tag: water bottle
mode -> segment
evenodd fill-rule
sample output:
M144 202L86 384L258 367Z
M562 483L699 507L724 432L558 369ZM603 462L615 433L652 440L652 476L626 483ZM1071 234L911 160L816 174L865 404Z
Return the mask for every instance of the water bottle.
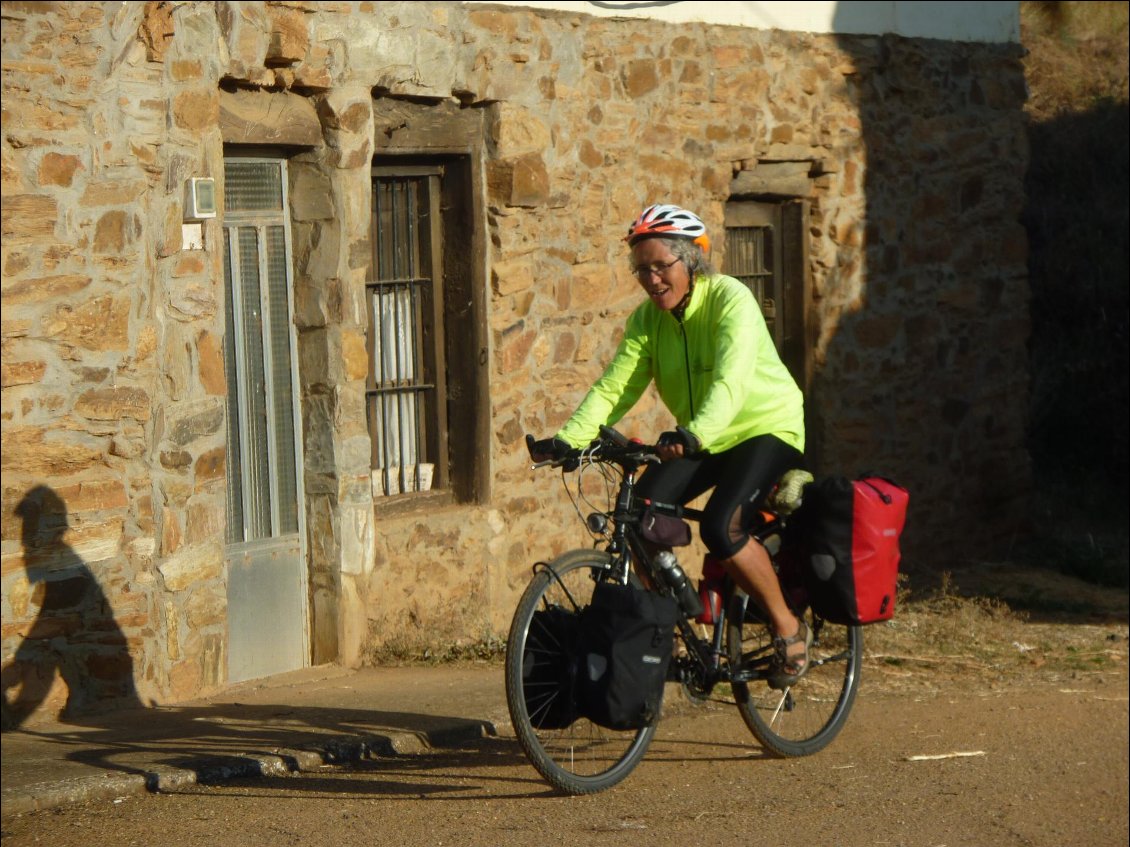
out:
M701 614L703 610L699 594L683 570L679 565L673 553L669 551L661 551L656 555L655 562L660 575L672 590L684 612L689 616L695 617Z

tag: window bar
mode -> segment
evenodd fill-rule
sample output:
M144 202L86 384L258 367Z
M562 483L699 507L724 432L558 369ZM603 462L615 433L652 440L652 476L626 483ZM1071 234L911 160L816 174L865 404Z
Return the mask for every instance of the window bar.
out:
M251 471L246 453L250 440L248 420L250 412L246 386L247 365L243 328L242 267L239 260L241 240L239 227L232 227L228 243L228 254L231 267L231 292L233 313L237 316L234 325L235 333L234 344L237 379L236 389L238 416L240 460L240 489L242 525L240 541L248 541L251 535L250 523L253 510L248 508L245 495L252 490Z
M391 238L382 238L380 256L382 265L378 280L383 281L391 276L395 277L395 249L396 223L394 186L382 184L382 190L380 197L388 208L382 213L382 219L387 214L392 231ZM383 459L382 470L384 489L386 496L391 490L391 466L393 445L391 440L390 411L387 396L382 395L380 399L381 419L380 417ZM386 386L389 382L385 364L387 354L386 350L385 313L387 290L383 285L378 294L381 316L380 352L381 362L381 387Z
M418 465L421 446L419 436L419 422L420 394L417 389L422 375L421 358L419 310L421 288L420 284L410 284L408 289L409 297L405 318L407 323L406 334L409 345L405 351L408 361L407 383L411 390L405 391L406 422L404 434L410 450L401 471L414 492L418 487ZM413 278L419 278L423 272L421 260L421 202L426 199L425 185L418 179L413 182L409 219L411 230L410 273Z
M402 395L408 424L401 429L401 435L407 448L400 464L400 474L407 485L410 472L412 475L412 490L416 491L416 481L419 477L417 466L419 462L419 394L413 390ZM419 385L420 372L419 361L420 356L419 335L419 286L408 284L405 319L408 323L406 337L409 345L405 352L407 385ZM419 257L419 183L411 181L411 201L406 205L408 232L408 279L416 279L420 276ZM409 473L409 460L414 465Z
M396 458L393 466L396 477L397 490L403 493L403 464L406 452L406 447L403 431L404 420L402 399L404 386L403 339L404 328L402 319L403 305L407 292L398 284L394 284L389 290L392 307L392 371L389 381L394 390L389 396L389 404L395 425L391 430L391 436L395 442ZM403 260L403 254L398 254L398 266Z
M411 453L412 467L403 471L406 476L411 473L413 482L413 490L417 490L419 481L419 467L421 447L420 432L420 413L422 397L418 389L423 371L421 367L420 324L419 320L420 300L420 286L410 287L409 320L408 330L412 341L409 351L413 357L411 379L411 384L416 390L405 394L405 399L408 407L410 430L406 427L405 434L411 442L413 448Z
M278 429L275 411L275 390L273 370L274 354L270 323L271 311L270 301L267 227L261 224L255 228L255 243L259 268L259 292L262 328L260 340L262 351L264 396L266 423L265 439L268 453L268 464L267 485L269 493L269 519L270 525L267 529L271 537L279 536L281 521L279 502L279 487L278 474L279 462Z
M405 465L412 448L408 426L409 408L407 387L412 383L411 351L408 346L411 340L410 312L414 294L410 282L398 287L396 317L396 376L398 388L396 396L397 412L397 435L399 443L399 458L398 463L399 489L403 494L407 489L407 473ZM398 279L412 279L415 275L415 239L417 234L415 227L415 184L407 179L399 183L402 197L400 207L403 217L403 231L396 244L401 248Z
M397 383L397 393L392 396L397 409L397 462L398 490L405 491L405 461L408 456L408 441L405 435L405 405L403 389L408 381L406 371L405 326L403 322L403 308L411 292L398 286L392 289L393 312L396 329L392 351L396 365L393 375ZM398 196L394 208L393 244L397 249L393 272L398 280L412 277L410 248L412 235L410 210L411 204L411 183L399 180L392 185Z
M367 353L369 361L366 389L366 412L370 442L370 470L379 467L379 446L375 437L378 431L376 410L374 406L375 396L372 391L379 383L378 356L379 342L378 338L379 328L378 311L376 307L375 290L366 286L366 307L368 315L368 334ZM371 272L375 275L375 266Z

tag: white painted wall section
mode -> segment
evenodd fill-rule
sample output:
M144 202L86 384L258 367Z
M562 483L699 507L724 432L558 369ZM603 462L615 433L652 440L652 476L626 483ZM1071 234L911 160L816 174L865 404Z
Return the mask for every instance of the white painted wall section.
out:
M676 23L695 22L814 33L879 34L891 33L909 37L995 43L1018 43L1020 38L1019 4L1016 0L928 2L924 0L874 0L783 2L746 0L651 2L586 2L567 0L502 0L488 4L470 3L466 5L504 5L558 10L604 17L640 17Z

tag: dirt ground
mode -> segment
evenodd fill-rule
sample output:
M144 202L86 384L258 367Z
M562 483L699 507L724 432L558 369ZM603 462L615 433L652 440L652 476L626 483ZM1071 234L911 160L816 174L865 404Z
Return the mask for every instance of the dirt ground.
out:
M1024 685L1015 680L960 685L918 680L919 673L882 677L869 661L864 668L864 686L846 729L829 748L814 756L795 760L768 759L749 735L732 705L716 702L698 706L672 704L646 759L622 785L602 794L574 798L554 795L526 762L513 739L504 734L459 749L365 762L358 766L124 798L6 819L2 842L11 847L49 843L57 847L81 847L103 843L172 847L264 844L333 847L343 844L520 847L527 845L681 845L706 841L719 845L780 844L923 847L1123 847L1127 842L1127 679L1123 668Z
M355 766L97 802L5 819L2 840L5 847L50 843L56 847L80 847L100 843L175 847L261 844L336 847L343 843L517 847L521 845L681 845L705 841L720 845L804 843L853 847L896 845L900 847L1124 847L1128 839L1128 758L1127 593L1065 582L1061 576L999 567L978 570L979 591L968 596L973 577L962 573L917 597L910 592L893 622L867 628L862 688L846 728L831 746L813 757L788 760L767 758L731 706L720 697L696 706L669 692L665 715L645 761L618 788L578 799L554 795L529 765L507 729L459 749L367 761ZM999 582L991 596L984 585Z

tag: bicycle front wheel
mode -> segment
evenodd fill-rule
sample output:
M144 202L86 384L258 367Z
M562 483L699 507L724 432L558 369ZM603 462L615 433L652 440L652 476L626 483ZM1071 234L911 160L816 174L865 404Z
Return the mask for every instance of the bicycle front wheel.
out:
M600 792L622 781L642 759L655 733L655 724L637 730L619 731L603 728L582 717L574 718L560 701L572 693L554 681L547 681L541 669L561 665L563 647L546 626L545 612L573 614L589 605L596 582L606 576L612 557L600 550L575 550L558 557L537 573L520 599L511 624L505 662L506 695L510 716L519 744L537 771L553 786L566 794L579 795Z
M771 688L763 677L769 672L773 650L771 633L764 622L744 613L744 597L739 596L735 605L735 613L727 622L727 650L731 672L738 678L731 684L738 708L749 729L767 750L779 757L799 757L814 754L828 745L840 731L847 720L859 686L863 646L861 627L831 624L815 618L809 610L804 617L815 636L809 655L809 670L794 686L782 691Z

